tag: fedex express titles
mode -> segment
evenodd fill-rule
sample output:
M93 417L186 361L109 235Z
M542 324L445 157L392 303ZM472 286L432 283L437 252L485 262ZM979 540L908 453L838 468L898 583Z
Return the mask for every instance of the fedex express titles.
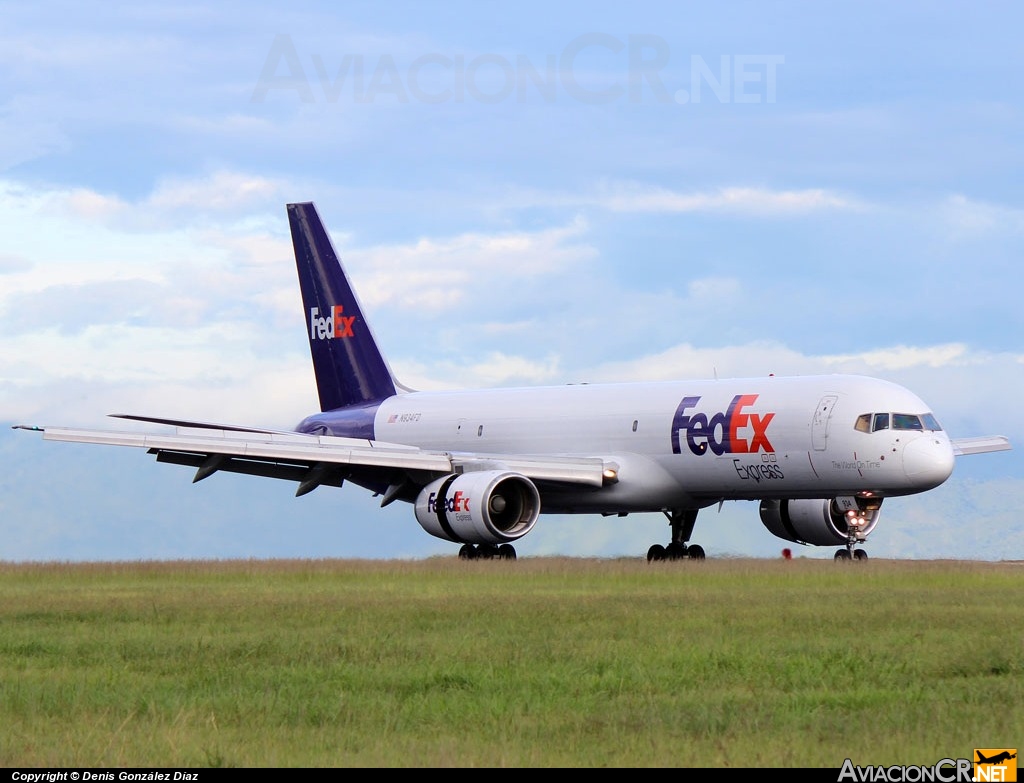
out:
M710 415L695 411L701 396L687 396L682 399L674 415L671 433L672 453L681 455L683 438L689 451L699 457L710 451L717 456L728 454L753 454L761 452L762 463L745 464L738 458L732 460L739 479L756 481L784 478L782 470L775 462L775 451L768 437L767 428L775 416L775 412L759 413L747 410L757 402L758 394L735 395L726 410Z
M774 449L767 436L767 428L776 413L761 414L743 411L756 402L758 394L735 395L725 412L718 412L709 417L703 413L686 414L686 411L697 406L701 396L687 396L681 401L674 416L671 436L673 453L681 454L680 433L685 433L687 446L694 455L701 456L709 449L716 455L731 453L757 453L760 449L767 453L774 453Z

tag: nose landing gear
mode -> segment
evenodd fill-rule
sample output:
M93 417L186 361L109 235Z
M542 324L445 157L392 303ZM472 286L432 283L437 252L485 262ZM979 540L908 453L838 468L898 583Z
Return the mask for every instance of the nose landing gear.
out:
M853 560L864 561L868 561L868 555L866 551L862 549L853 550L853 544L851 543L844 549L837 550L833 558L837 561L848 561Z
M847 538L845 549L838 549L833 557L837 561L857 560L866 561L869 557L864 549L854 549L858 544L862 544L866 541L868 532L873 526L873 522L877 517L881 502L880 500L873 504L862 506L850 499L845 515ZM837 499L837 503L842 499Z

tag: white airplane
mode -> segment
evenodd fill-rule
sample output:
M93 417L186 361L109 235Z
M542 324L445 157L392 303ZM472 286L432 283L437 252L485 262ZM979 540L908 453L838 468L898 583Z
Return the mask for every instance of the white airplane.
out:
M197 468L193 482L226 471L295 481L299 497L322 485L340 487L346 480L380 495L382 507L398 500L413 504L415 519L428 534L461 545L460 558L516 558L512 543L533 530L541 513L618 515L661 512L670 520L670 541L651 545L647 560L704 559L703 547L690 542L699 510L729 500L758 500L762 525L782 540L811 546L837 546L836 559L867 559L861 545L876 526L884 499L927 491L947 481L957 456L1010 449L1005 436L951 439L923 401L902 386L869 377L838 375L605 384L435 392L414 391L398 383L383 356L313 203L287 204L287 208L321 410L289 432L133 415L114 416L171 426L162 433L17 426L43 432L43 439L143 447L159 461Z

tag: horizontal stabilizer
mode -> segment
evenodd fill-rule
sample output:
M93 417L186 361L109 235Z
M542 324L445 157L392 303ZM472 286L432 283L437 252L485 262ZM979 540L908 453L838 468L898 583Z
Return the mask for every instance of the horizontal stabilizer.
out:
M205 429L240 432L267 433L285 433L290 431L275 430L204 422L129 414L109 414L111 417L142 422L162 424L170 426L198 429Z

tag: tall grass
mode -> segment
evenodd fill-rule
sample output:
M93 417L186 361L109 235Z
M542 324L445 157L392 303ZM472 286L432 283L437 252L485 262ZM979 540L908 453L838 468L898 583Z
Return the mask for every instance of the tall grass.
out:
M268 766L481 767L565 766L840 767L845 757L857 764L931 764L945 757L970 757L973 747L1017 747L1024 734L1024 566L1004 563L894 562L843 564L817 560L667 562L546 558L486 562L440 558L423 561L289 561L0 565L0 766Z

